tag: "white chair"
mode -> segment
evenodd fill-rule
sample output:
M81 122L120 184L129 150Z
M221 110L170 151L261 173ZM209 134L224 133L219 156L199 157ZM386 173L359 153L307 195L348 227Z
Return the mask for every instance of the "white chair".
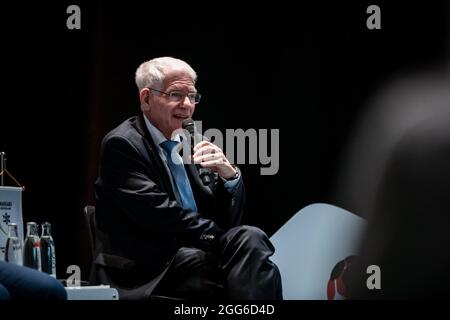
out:
M308 299L327 300L327 288L331 273L337 263L350 256L357 255L363 233L367 224L365 220L345 210L335 206L323 203L316 203L301 209L272 236L271 240L276 250L271 260L279 267L283 283L283 295L286 300Z

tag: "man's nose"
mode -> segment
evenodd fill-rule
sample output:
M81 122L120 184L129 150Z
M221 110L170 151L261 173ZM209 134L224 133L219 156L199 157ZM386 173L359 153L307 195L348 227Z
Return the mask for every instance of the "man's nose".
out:
M181 106L187 108L191 105L192 105L192 104L188 96L187 95L185 96L184 97L181 102Z

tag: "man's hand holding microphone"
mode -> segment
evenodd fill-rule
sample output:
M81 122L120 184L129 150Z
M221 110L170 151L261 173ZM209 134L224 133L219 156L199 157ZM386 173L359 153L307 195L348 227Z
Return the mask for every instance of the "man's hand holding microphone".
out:
M218 173L221 177L227 180L232 178L236 176L237 171L230 163L226 157L223 152L219 147L208 141L202 141L193 147L194 154L191 156L195 164L198 164L202 167L207 168Z

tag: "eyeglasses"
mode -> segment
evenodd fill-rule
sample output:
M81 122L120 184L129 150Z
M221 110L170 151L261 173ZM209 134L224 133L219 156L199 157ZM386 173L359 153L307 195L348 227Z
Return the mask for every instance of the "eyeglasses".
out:
M190 102L194 104L198 104L199 103L201 98L201 94L197 93L190 93L184 94L178 91L165 92L152 88L148 87L148 89L150 89L166 95L167 95L169 100L175 102L179 102L184 100L186 96L187 96Z

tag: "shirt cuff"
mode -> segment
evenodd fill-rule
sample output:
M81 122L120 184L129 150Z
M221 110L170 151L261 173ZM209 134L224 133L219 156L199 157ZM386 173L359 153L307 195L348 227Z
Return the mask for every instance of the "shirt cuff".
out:
M236 191L240 178L241 180L241 175L240 170L236 167L235 167L237 171L237 177L231 180L227 180L221 177L219 177L223 180L225 189L230 193L234 193Z

